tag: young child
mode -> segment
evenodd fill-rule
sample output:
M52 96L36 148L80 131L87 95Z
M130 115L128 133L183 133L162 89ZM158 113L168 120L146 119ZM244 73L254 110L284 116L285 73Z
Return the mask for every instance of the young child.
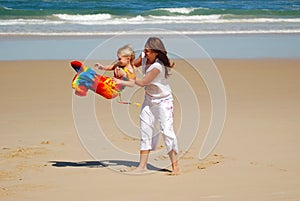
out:
M71 62L72 67L76 70L77 73L73 79L72 86L75 90L75 94L81 96L85 96L89 89L94 91L98 94L108 99L112 99L119 95L121 91L125 88L125 86L133 87L135 82L136 77L134 72L134 68L132 62L135 57L135 53L129 45L125 45L119 49L117 54L118 58L118 62L117 64L105 67L98 63L94 65L100 69L107 70L114 70L114 78L109 77L97 74L93 69L83 66L81 62L75 61ZM121 79L123 83L116 83L116 78Z
M124 81L121 83L125 86L133 87L135 83L136 76L134 71L134 67L132 63L135 58L135 53L132 48L128 45L122 46L124 47L119 48L117 53L118 61L116 64L113 64L108 66L104 66L98 63L95 64L95 67L102 70L113 70L114 72L114 78L120 79Z

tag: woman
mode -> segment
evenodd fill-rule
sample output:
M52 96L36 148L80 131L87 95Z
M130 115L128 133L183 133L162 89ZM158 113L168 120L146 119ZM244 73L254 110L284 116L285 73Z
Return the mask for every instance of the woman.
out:
M140 132L141 136L140 153L140 162L138 168L132 172L139 173L146 171L148 158L151 150L155 150L158 143L159 133L162 132L165 145L172 164L172 174L175 175L179 174L178 161L177 162L178 148L177 139L173 127L173 101L172 92L167 80L168 75L168 68L173 68L174 63L171 64L167 54L167 52L163 43L158 37L150 37L145 44L145 48L141 55L134 62L134 67L142 66L142 68L144 75L142 79L136 79L134 84L145 88L145 97L140 116Z

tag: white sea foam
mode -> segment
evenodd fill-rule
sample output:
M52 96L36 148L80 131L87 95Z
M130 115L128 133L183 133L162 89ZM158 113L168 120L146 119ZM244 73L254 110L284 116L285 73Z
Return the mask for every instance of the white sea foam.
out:
M300 22L300 18L251 18L245 19L246 18L242 19L220 19L216 21L212 21L210 22L221 23L286 23L284 22L291 23L298 23Z
M190 16L149 16L153 19L156 19L170 21L176 23L183 21L184 22L190 22L192 23L201 21L206 20L216 20L221 18L223 16L221 15L194 15Z
M1 7L4 8L6 10L14 10L11 8L7 7L3 6L5 7Z
M280 22L296 23L300 22L300 18L242 18L236 19L238 18L233 18L229 15L215 15L217 14L209 15L196 15L184 16L180 15L174 16L155 16L151 15L147 16L143 16L139 15L134 17L119 17L108 14L81 15L57 14L53 16L60 18L59 19L64 21L68 21L68 23L90 25L109 25L132 24L154 24L187 23L193 23L191 24L200 23L282 23Z
M123 33L126 34L126 30L131 30L144 25L149 25L148 27L153 27L157 28L161 27L179 31L184 34L188 34L192 35L199 34L254 34L277 33L300 33L300 18L240 18L238 19L233 16L225 15L194 15L184 16L180 15L170 16L148 16L120 17L108 14L80 15L58 14L38 19L0 19L0 35L57 35L75 35L111 35ZM90 26L90 28L82 28L82 25L86 26ZM83 32L88 29L91 32Z
M65 23L61 21L57 21L42 19L11 19L7 20L0 20L0 25L4 26L7 25L44 25L48 24L53 25L57 24L61 24Z
M54 25L63 24L86 25L130 25L165 24L219 24L246 24L250 23L255 24L272 23L277 24L293 23L295 24L300 23L300 18L245 18L239 19L233 18L229 18L225 15L204 15L182 16L143 16L139 15L134 17L118 17L107 14L85 15L78 15L56 14L54 18L34 19L0 19L0 25L4 26L15 25L48 25L46 24Z
M300 34L300 29L292 29L294 30L288 29L284 30L278 29L279 30L276 29L272 30L229 30L207 31L182 31L178 32L174 31L171 32L167 30L165 31L158 31L152 32L153 34L170 35L182 34L187 35L221 35L248 34ZM137 32L129 31L130 32L124 31L108 31L106 32L0 32L0 36L104 36L121 35L119 34L132 36L133 35L149 35L149 31L135 31Z
M78 15L61 14L54 14L53 16L57 17L62 20L71 21L93 21L106 20L111 19L111 15L109 14L92 14L84 15L76 14Z
M165 8L155 9L158 10L164 10L169 12L172 13L188 14L189 14L198 8L186 8L182 7L184 8Z
M215 20L221 19L222 15L205 15L183 16L155 16L151 15L147 16L143 16L139 15L134 17L121 17L113 16L109 14L82 15L75 15L59 14L53 15L61 20L66 21L69 23L85 25L122 25L126 24L131 25L138 24L136 25L143 24L160 24L183 23L200 23L204 21Z

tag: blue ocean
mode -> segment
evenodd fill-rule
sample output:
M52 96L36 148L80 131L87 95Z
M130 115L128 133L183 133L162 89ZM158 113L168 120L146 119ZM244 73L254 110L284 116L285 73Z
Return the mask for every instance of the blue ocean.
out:
M286 33L300 33L300 0L191 0L187 1L167 0L121 0L32 0L0 0L0 35L92 35L110 35L123 32L138 30L142 33L144 28L152 28L176 31L185 34L217 34Z

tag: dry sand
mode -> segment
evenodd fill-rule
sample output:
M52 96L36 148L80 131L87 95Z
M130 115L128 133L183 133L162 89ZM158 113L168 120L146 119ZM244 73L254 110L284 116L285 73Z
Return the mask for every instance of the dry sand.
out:
M205 160L198 160L199 150L210 119L209 99L204 85L193 85L200 101L199 105L202 113L202 120L197 137L187 153L180 160L181 176L167 176L165 171L155 171L151 174L135 176L115 172L103 166L89 155L80 142L74 125L72 113L72 91L70 83L74 73L68 66L68 61L24 61L0 62L2 71L0 82L1 95L0 136L0 200L33 201L70 200L74 201L91 200L152 200L254 200L300 200L300 134L300 92L300 60L270 60L215 60L224 82L227 99L227 115L223 134L216 148ZM110 137L118 144L138 153L138 140L112 134L118 130L110 120L101 119L110 131ZM193 72L185 69L184 62L177 61L177 70L193 82ZM175 113L175 127L178 127L180 113L178 109ZM97 108L110 102L99 97ZM138 110L132 110L133 116L138 117ZM104 112L110 111L104 108Z

